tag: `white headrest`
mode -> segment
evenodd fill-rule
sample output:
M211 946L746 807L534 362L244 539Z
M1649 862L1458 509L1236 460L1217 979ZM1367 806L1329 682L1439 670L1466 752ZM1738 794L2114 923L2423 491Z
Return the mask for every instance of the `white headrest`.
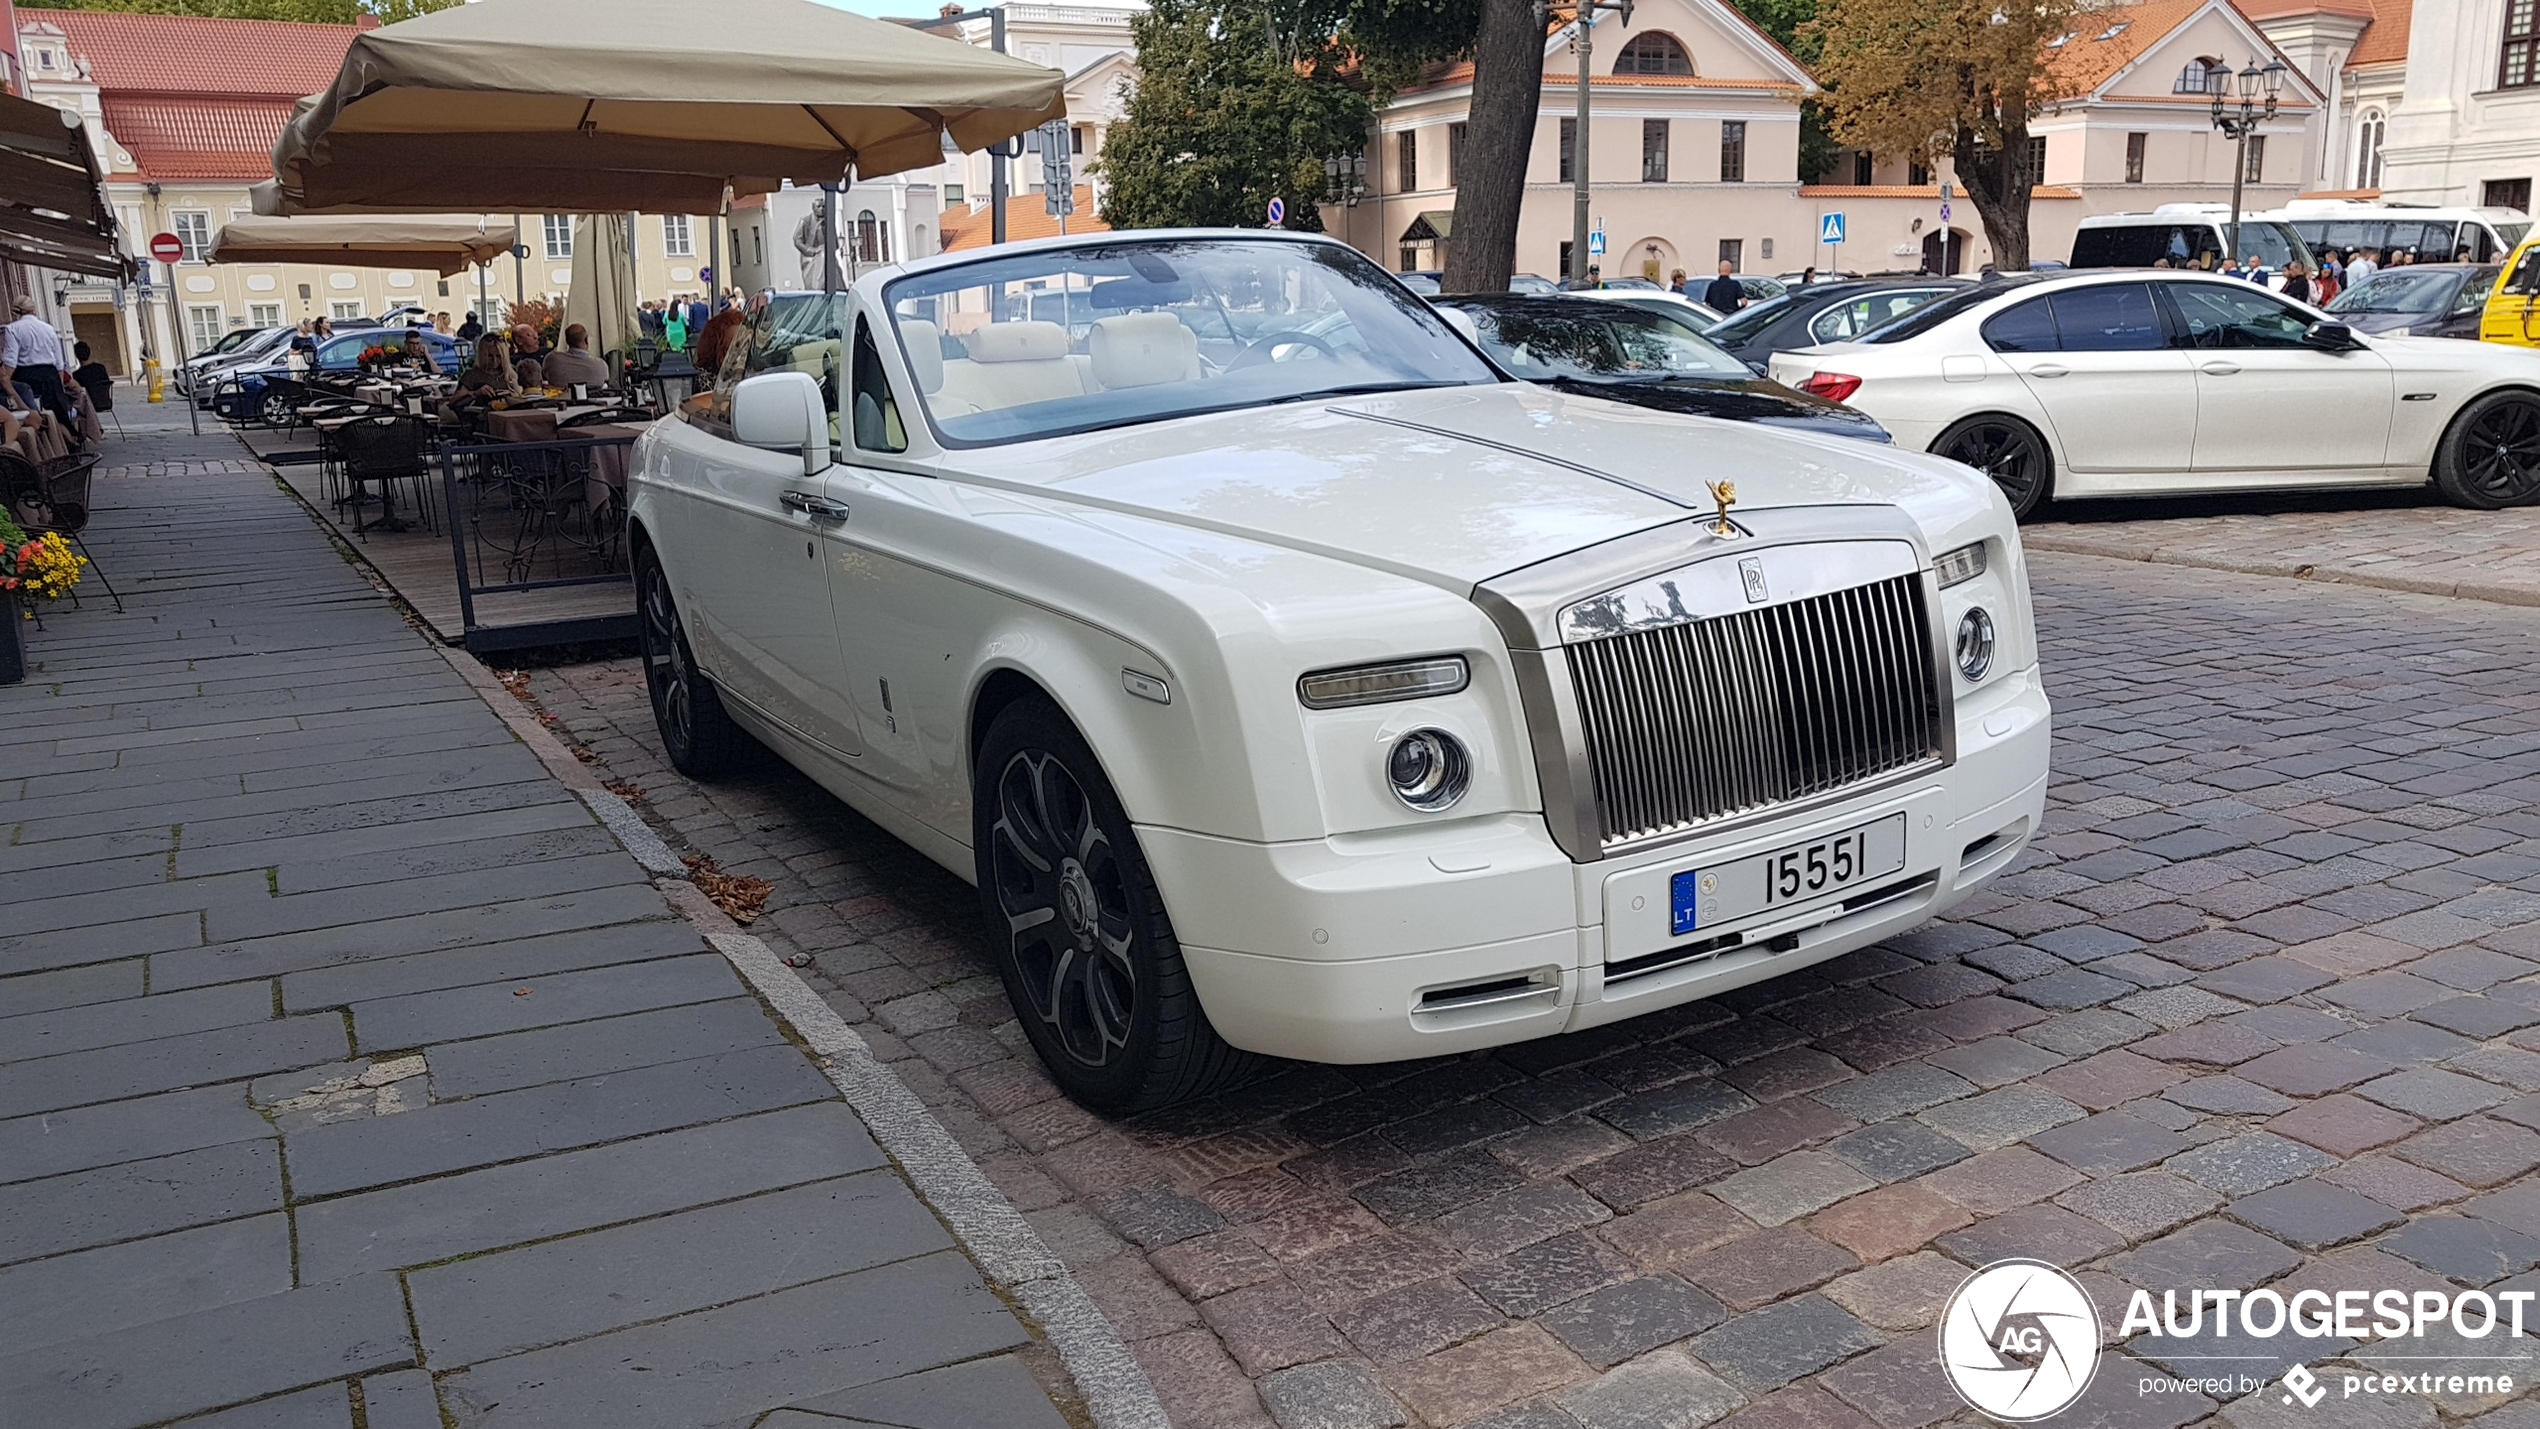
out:
M944 378L943 357L939 329L936 324L925 320L907 319L897 323L914 377L923 393L932 394L941 390Z
M1057 323L1044 321L1015 321L993 323L972 332L964 339L971 360L984 363L1058 360L1068 355L1067 331Z
M1094 322L1088 345L1095 380L1107 391L1192 379L1197 376L1197 336L1172 314L1155 312L1124 313Z

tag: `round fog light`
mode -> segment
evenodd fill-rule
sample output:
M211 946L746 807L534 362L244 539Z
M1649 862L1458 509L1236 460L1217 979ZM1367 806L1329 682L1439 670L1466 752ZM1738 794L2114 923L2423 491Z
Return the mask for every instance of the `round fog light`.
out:
M1401 736L1390 749L1386 765L1387 778L1396 795L1409 807L1424 812L1442 811L1457 802L1470 784L1471 760L1462 744L1446 731L1426 727Z
M1989 672L1994 654L1996 639L1994 625L1988 613L1980 606L1968 610L1956 628L1954 647L1955 660L1960 673L1970 682L1980 681Z

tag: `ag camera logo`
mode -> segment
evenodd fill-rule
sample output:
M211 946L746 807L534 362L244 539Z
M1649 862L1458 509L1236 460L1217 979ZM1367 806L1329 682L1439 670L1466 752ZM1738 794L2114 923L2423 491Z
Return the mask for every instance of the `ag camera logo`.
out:
M2030 1259L2007 1259L1989 1264L1969 1276L1951 1296L1940 1321L1939 1348L1943 1369L1953 1388L1970 1406L2001 1421L2022 1423L2045 1419L2069 1407L2087 1390L2097 1367L2102 1333L2094 1304L2080 1284L2058 1267Z

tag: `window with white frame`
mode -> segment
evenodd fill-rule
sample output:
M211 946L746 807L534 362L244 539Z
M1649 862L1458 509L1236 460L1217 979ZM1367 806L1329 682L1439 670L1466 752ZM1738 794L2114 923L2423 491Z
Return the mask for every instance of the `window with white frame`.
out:
M194 304L187 307L189 339L195 351L204 350L221 339L225 335L226 326L224 308L217 304Z
M171 214L171 230L182 246L181 261L187 263L201 263L211 243L209 213L197 211L179 211Z
M329 318L337 323L361 319L364 315L362 302L356 301L337 300L329 302Z
M663 252L666 257L693 257L695 252L691 217L684 214L663 215Z
M282 305L277 302L255 302L248 305L249 322L252 327L268 328L282 325Z
M573 254L572 216L568 215L549 214L543 216L544 256L550 260L569 260Z
M2361 189L2377 189L2381 183L2383 168L2383 143L2386 127L2385 116L2379 110L2366 110L2360 117L2357 128L2357 154L2355 187Z

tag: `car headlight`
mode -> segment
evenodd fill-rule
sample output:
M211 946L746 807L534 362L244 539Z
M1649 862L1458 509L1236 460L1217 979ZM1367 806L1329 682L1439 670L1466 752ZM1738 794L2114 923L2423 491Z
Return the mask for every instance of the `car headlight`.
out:
M1978 542L1946 553L1937 558L1934 564L1939 586L1945 589L1983 575L1987 568L1987 559L1984 543Z
M1386 778L1398 798L1408 807L1423 812L1439 812L1453 805L1462 797L1471 783L1472 761L1461 742L1441 729L1423 728L1406 733L1396 740L1386 755Z
M1366 665L1308 673L1297 682L1300 701L1309 709L1335 709L1454 694L1465 689L1469 683L1469 670L1462 656L1444 656Z
M1981 681L1990 670L1996 645L1995 626L1989 614L1983 607L1972 607L1963 615L1956 629L1954 641L1955 662L1960 673L1971 683Z

